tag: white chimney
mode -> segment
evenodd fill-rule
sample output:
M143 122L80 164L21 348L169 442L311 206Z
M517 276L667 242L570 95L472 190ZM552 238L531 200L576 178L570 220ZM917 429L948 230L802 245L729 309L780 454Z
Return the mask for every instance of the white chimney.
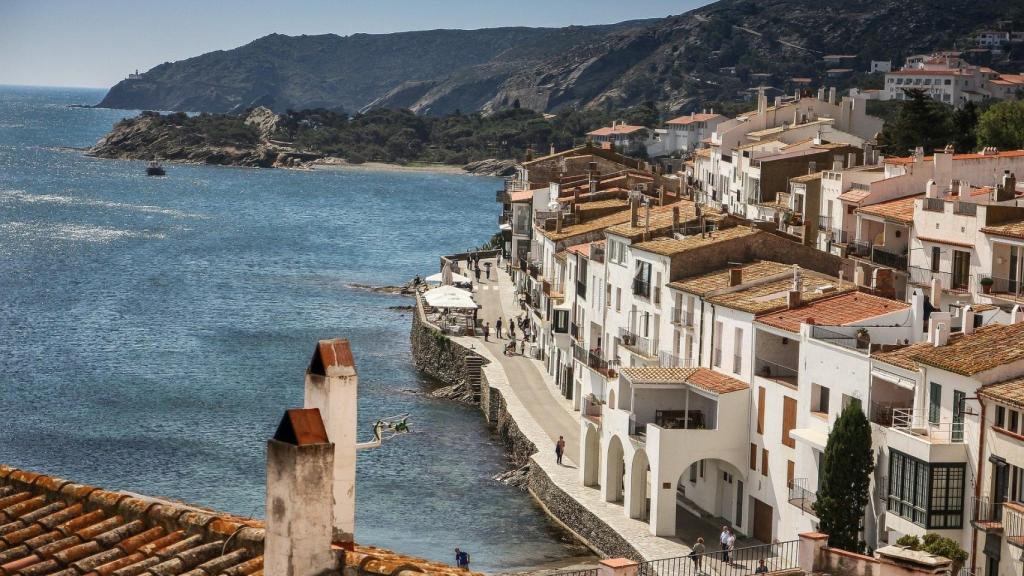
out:
M926 198L937 198L940 196L938 184L934 179L929 179L926 184Z
M962 333L966 335L972 334L974 331L975 313L969 304L963 309L962 320Z
M340 559L332 549L332 477L334 465L334 445L330 443L320 412L315 409L296 409L286 411L273 438L267 442L266 495L265 509L266 521L264 548L264 571L267 576L307 576L334 572L339 569Z
M1021 305L1017 304L1012 308L1010 316L1010 324L1016 324L1024 321L1024 309L1021 308Z
M936 329L933 343L935 347L939 347L947 345L950 331L948 323L942 322L938 322L936 325Z
M936 346L944 346L948 341L951 323L951 315L947 312L941 312L933 311L929 317L928 342Z
M939 308L941 304L942 294L942 288L940 279L937 277L933 277L931 281L930 292L929 298L931 306L935 308Z
M834 155L833 158L832 170L835 172L841 172L843 169L843 155Z
M836 89L834 86L829 88L828 97L828 103L833 104L833 106L836 102Z
M329 438L334 442L333 477L333 542L345 544L353 542L355 523L355 501L357 398L358 376L348 339L319 340L306 373L305 384L305 408L320 410Z

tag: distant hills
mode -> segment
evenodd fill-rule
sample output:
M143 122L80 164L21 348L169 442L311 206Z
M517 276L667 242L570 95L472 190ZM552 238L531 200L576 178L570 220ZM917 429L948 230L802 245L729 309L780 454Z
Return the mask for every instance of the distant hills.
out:
M651 101L667 112L688 112L708 102L737 100L753 86L766 85L789 91L792 77L810 77L815 84L851 86L872 60L902 61L907 55L952 47L977 29L1013 20L1017 29L1024 28L1024 3L989 0L722 0L678 16L608 25L559 28L501 28L474 30L439 30L371 35L266 36L236 49L213 52L178 62L163 64L114 86L98 106L111 108L230 112L261 105L276 110L323 108L355 112L373 106L409 109L424 114L499 110L519 106L540 111L555 111L569 107L624 107ZM825 55L853 56L837 63L824 60ZM851 73L835 73L836 68L851 68Z

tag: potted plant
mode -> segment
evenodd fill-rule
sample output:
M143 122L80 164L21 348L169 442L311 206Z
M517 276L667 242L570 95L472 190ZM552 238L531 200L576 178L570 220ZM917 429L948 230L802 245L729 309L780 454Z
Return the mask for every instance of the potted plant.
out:
M991 277L983 277L980 281L981 288L984 294L990 294L991 292L994 281Z
M856 331L857 347L862 349L867 348L870 344L870 335L867 329L862 327Z

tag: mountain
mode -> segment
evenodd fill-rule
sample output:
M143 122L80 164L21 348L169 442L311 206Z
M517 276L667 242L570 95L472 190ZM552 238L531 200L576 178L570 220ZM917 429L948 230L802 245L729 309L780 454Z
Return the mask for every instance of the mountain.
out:
M623 107L651 101L667 112L689 111L706 103L741 100L753 86L768 85L789 91L791 77L810 77L815 85L827 84L845 88L857 83L871 60L892 60L896 65L907 55L961 46L972 32L1010 19L1018 30L1024 23L1024 3L984 0L721 0L682 15L603 26L576 26L564 28L503 28L472 30L440 30L371 35L268 36L241 47L158 66L140 76L117 83L98 106L102 107L226 112L262 105L277 111L320 107L355 112L371 106L406 108L425 114L495 110L518 106L549 112L570 107ZM1011 52L1001 68L1012 73L1023 65L1024 55ZM826 55L851 55L839 65L822 59ZM847 73L827 72L838 67L852 69Z

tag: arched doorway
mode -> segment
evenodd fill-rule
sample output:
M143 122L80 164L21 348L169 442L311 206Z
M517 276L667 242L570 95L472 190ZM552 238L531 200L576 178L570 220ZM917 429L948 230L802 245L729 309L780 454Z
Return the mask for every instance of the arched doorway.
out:
M604 495L607 502L621 502L623 499L623 477L625 472L624 453L621 441L619 440L618 436L612 436L608 446L606 460L606 469L603 487L605 491Z
M585 430L583 481L584 486L599 486L600 454L600 444L599 433L595 426L587 425Z
M650 491L650 468L648 459L644 450L639 448L634 454L630 468L629 491L629 507L628 514L630 518L649 521Z

